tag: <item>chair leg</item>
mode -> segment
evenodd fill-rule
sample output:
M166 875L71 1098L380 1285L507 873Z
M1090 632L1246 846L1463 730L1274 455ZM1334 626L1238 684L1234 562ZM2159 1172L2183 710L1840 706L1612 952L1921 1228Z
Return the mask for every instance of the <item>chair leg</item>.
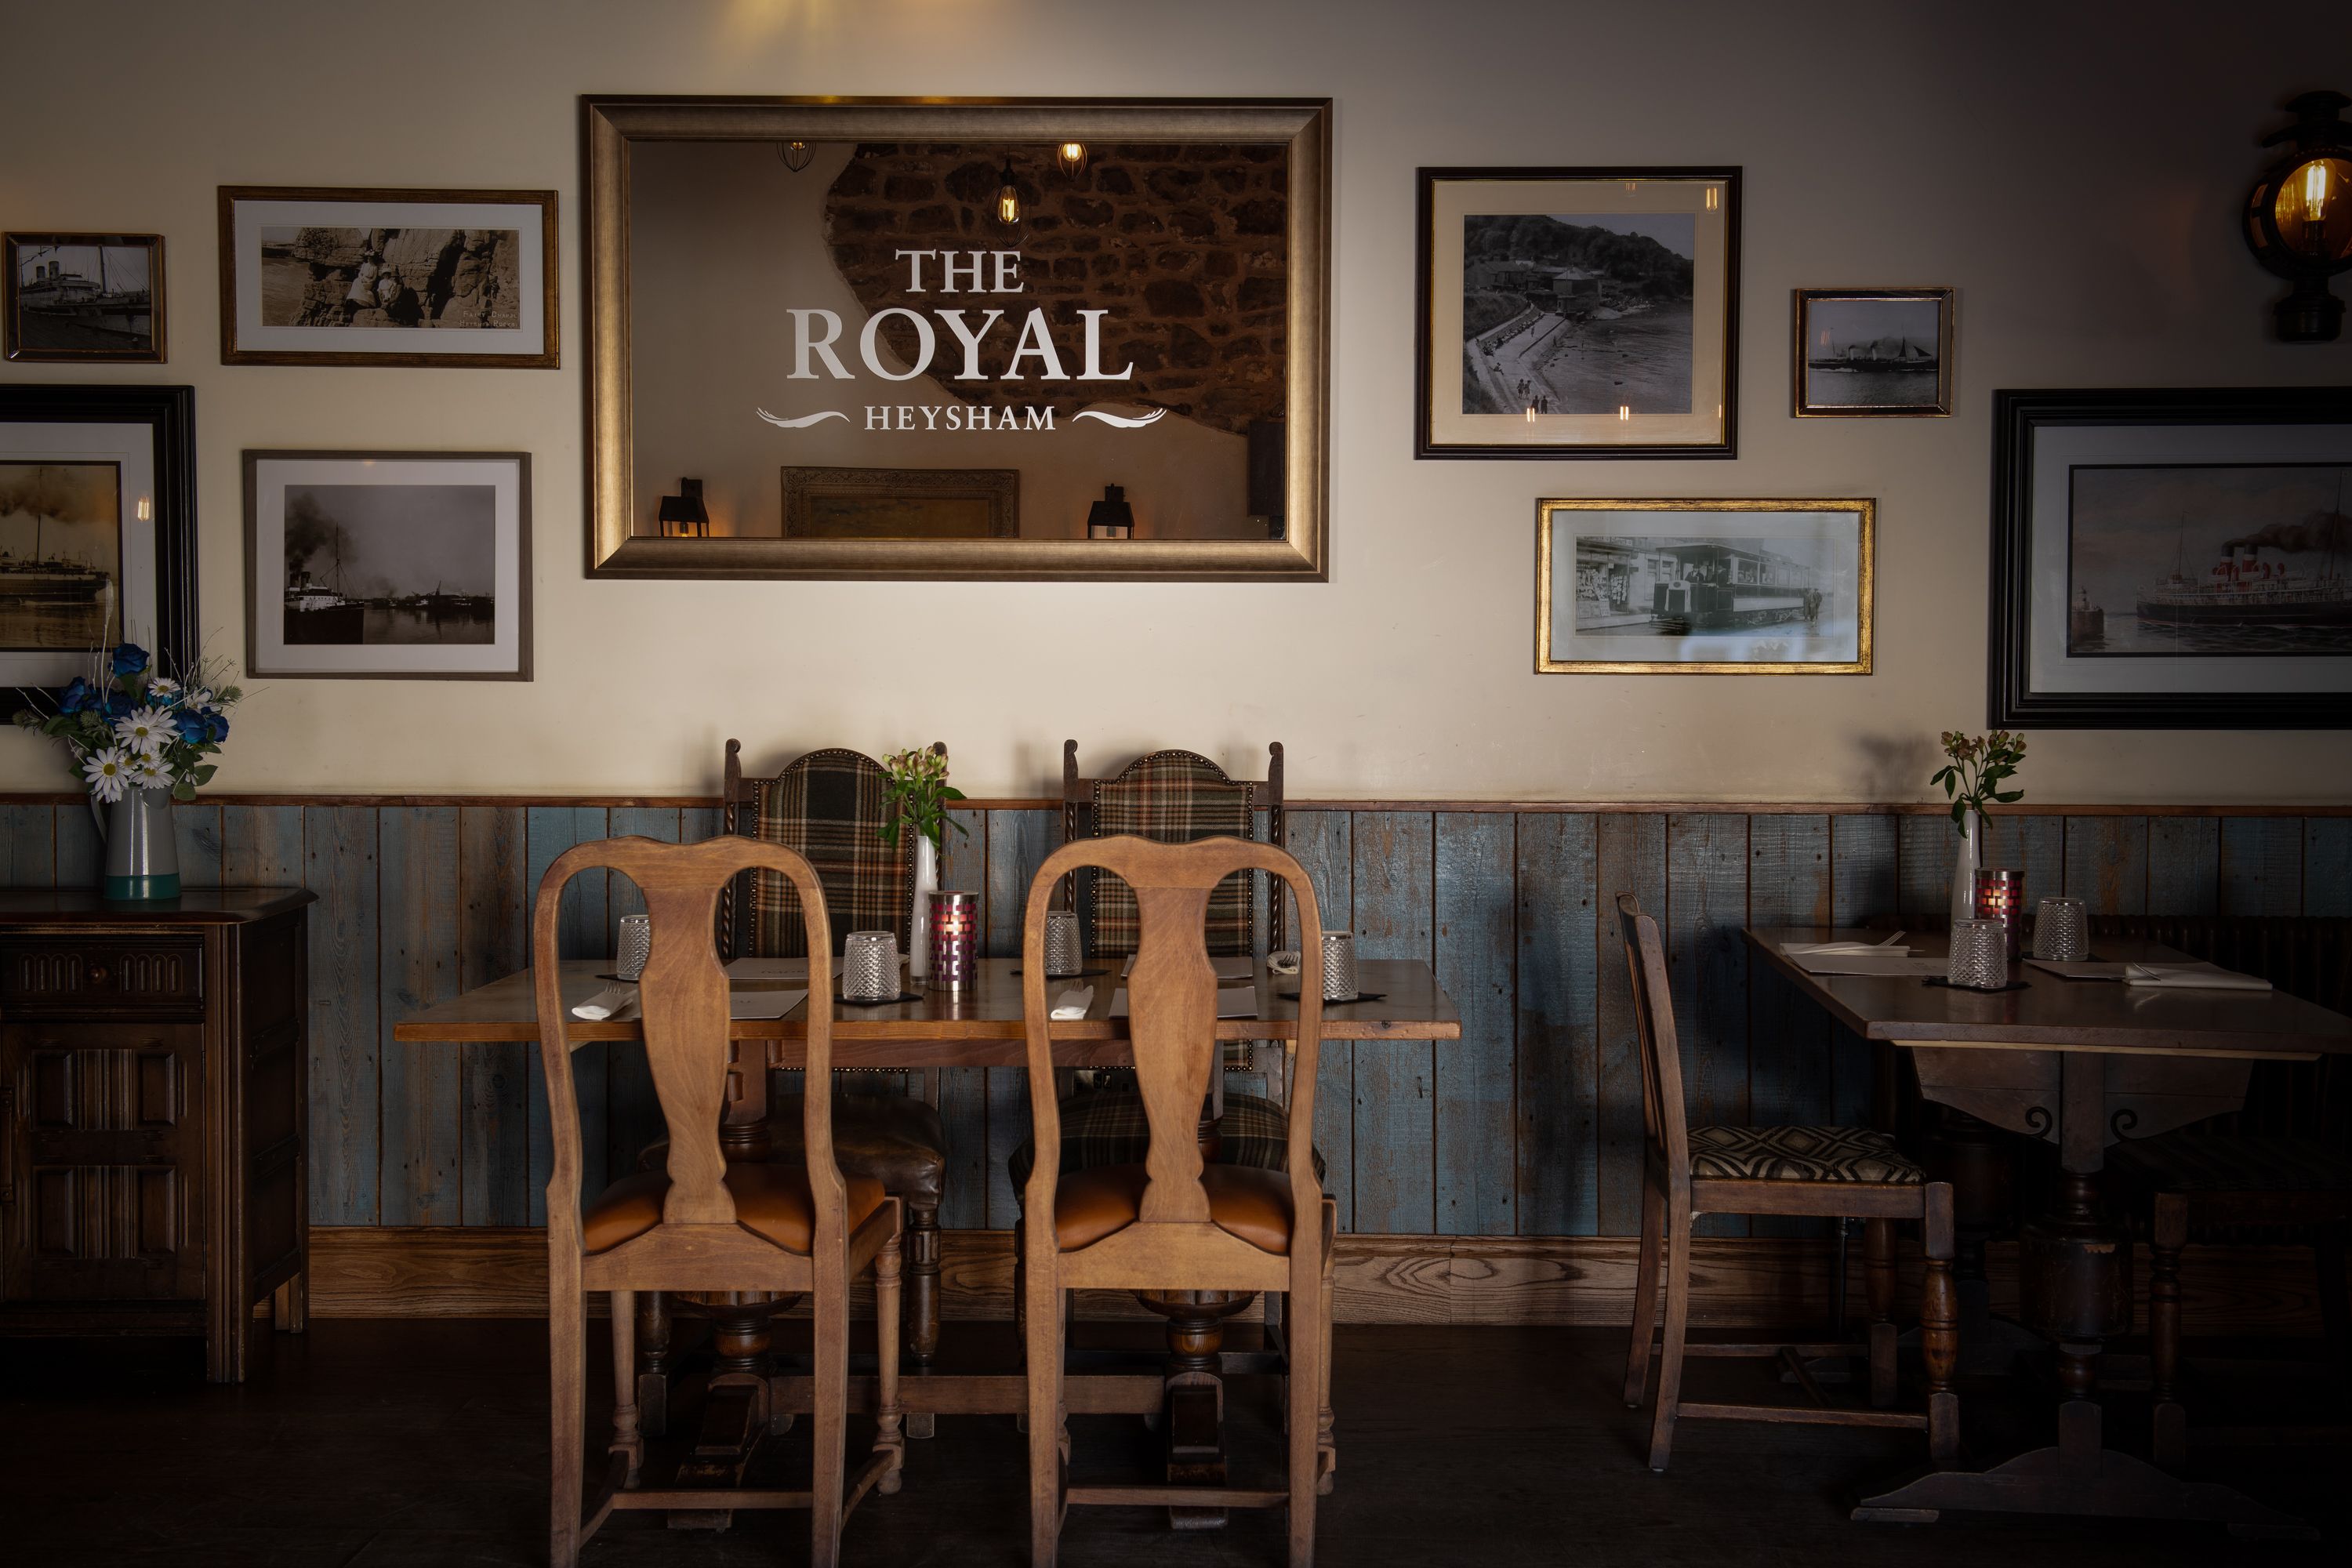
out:
M929 1368L936 1355L940 1330L940 1289L942 1241L936 1205L907 1206L902 1241L907 1331L906 1352L918 1368Z
M1644 1175L1642 1218L1637 1238L1637 1268L1624 1393L1626 1406L1638 1409L1646 1396L1650 1363L1655 1347L1659 1256L1664 1245L1665 1192Z
M623 1456L627 1462L623 1485L633 1489L639 1484L644 1451L636 1399L635 1310L635 1291L616 1289L610 1296L611 1341L614 1396L611 1452Z
M584 1302L576 1287L567 1293L560 1286L551 1293L550 1330L551 1424L550 1560L552 1568L576 1568L582 1538L584 1459Z
M1951 1184L1933 1182L1926 1188L1923 1221L1925 1263L1920 1311L1921 1344L1927 1390L1928 1449L1931 1463L1942 1468L1957 1462L1959 1449L1958 1396L1952 1384L1958 1353L1958 1305L1953 1265L1958 1250Z
M1667 1244L1664 1320L1656 1406L1654 1417L1649 1459L1650 1468L1662 1472L1667 1468L1678 1408L1688 1318L1692 1232L1695 1217L1684 1202L1670 1202L1666 1218Z
M837 1568L844 1510L845 1423L847 1396L847 1345L845 1301L827 1300L820 1291L814 1300L812 1433L811 1568Z
M672 1344L673 1322L667 1295L660 1290L639 1291L635 1332L643 1361L635 1375L640 1427L646 1436L657 1439L667 1435L667 1400L669 1385L669 1361Z
M1024 1330L1026 1375L1032 1568L1053 1568L1056 1561L1063 1498L1065 1453L1062 1434L1062 1320L1055 1282L1049 1276L1042 1280L1024 1271L1025 1321Z
M1895 1282L1894 1220L1870 1217L1864 1221L1864 1270L1869 1322L1867 1331L1871 1405L1876 1409L1891 1408L1896 1402L1897 1373L1895 1354L1897 1335L1892 1319Z
M2318 1293L2323 1331L2335 1360L2338 1383L2352 1386L2352 1300L2347 1300L2344 1227L2332 1225L2321 1226L2315 1241L2315 1261L2318 1275Z
M1318 1366L1318 1495L1329 1495L1335 1483L1337 1463L1335 1421L1331 1397L1333 1362L1333 1329L1335 1319L1334 1279L1338 1205L1328 1195L1324 1201L1322 1288L1319 1307L1319 1324L1305 1325L1319 1336L1320 1350Z
M2180 1258L2187 1239L2187 1203L2178 1194L2158 1194L2154 1200L2151 1230L2148 1318L2152 1408L2152 1456L2158 1467L2178 1471L2187 1461L2186 1412L2178 1396L2181 1319Z
M1318 1279L1311 1295L1292 1300L1311 1330L1294 1338L1287 1393L1288 1424L1288 1531L1290 1568L1312 1568L1318 1498L1321 1487L1319 1416L1325 1381L1320 1365L1328 1352L1328 1342L1320 1328L1329 1316L1326 1289Z
M876 1328L877 1356L877 1433L875 1451L889 1456L889 1468L876 1481L877 1490L886 1495L898 1493L902 1487L906 1444L899 1405L899 1369L902 1313L900 1247L895 1244L884 1246L876 1257Z

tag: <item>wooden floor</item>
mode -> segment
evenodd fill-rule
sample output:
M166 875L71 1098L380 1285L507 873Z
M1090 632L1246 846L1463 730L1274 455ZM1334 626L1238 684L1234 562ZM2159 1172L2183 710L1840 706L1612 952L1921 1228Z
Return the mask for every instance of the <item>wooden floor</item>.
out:
M527 1321L325 1321L304 1339L273 1338L244 1388L206 1387L190 1349L19 1342L0 1347L0 1560L16 1568L153 1563L181 1568L374 1568L543 1563L546 1372L543 1328ZM1638 1563L1902 1565L2221 1564L2257 1555L2215 1531L1978 1519L1907 1528L1857 1526L1844 1516L1853 1489L1911 1463L1917 1441L1888 1434L1685 1422L1669 1476L1652 1476L1637 1457L1647 1422L1621 1405L1622 1338L1594 1330L1342 1327L1337 1340L1339 1487L1321 1510L1321 1561L1349 1565ZM1024 1563L1024 1449L1010 1420L964 1417L911 1449L904 1493L870 1503L847 1527L846 1562L906 1567ZM1077 1564L1274 1564L1281 1560L1279 1512L1244 1514L1218 1534L1172 1534L1153 1510L1083 1510L1073 1515L1064 1561ZM806 1561L803 1515L747 1515L727 1534L670 1532L656 1516L621 1517L587 1548L590 1565L789 1563ZM2208 1472L2307 1515L2339 1499L2346 1448L2274 1447L2200 1453ZM1137 1479L1150 1460L1151 1437L1130 1417L1075 1422L1082 1479ZM1241 1465L1276 1463L1270 1384L1237 1385L1232 1404ZM1988 1448L2029 1434L2035 1405L1977 1397L1969 1409L1970 1441ZM1739 1363L1695 1368L1696 1390L1763 1387ZM2323 1546L2260 1548L2269 1562L2341 1561L2337 1531ZM592 1421L603 1418L601 1324L591 1324ZM804 1477L805 1447L796 1434L775 1441L777 1465ZM968 1346L994 1325L954 1325ZM2114 1404L2121 1423L2137 1419L2129 1394Z

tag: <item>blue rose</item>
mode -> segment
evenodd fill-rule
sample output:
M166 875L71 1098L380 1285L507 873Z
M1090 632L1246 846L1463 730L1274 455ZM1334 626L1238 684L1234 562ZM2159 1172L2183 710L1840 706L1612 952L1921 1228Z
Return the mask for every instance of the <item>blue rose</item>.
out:
M205 740L210 742L216 743L226 739L229 732L229 723L224 714L215 710L207 711L204 716Z
M207 726L205 714L194 710L183 710L171 717L181 741L189 744L201 744L205 738Z
M76 677L59 697L59 712L65 714L76 713L94 705L96 694L86 679Z
M118 677L137 674L147 669L150 656L146 650L131 643L126 642L114 648L112 656L112 671Z
M100 706L105 716L110 720L118 719L128 716L137 705L134 699L126 693L119 691L108 692Z

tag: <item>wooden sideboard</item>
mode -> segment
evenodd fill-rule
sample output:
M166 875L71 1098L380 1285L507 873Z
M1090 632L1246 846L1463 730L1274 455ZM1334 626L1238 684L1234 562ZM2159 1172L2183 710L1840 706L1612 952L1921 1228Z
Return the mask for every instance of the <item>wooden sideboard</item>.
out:
M155 904L105 902L93 889L0 889L0 1335L187 1335L203 1337L211 1381L243 1381L254 1303L269 1295L277 1327L303 1328L307 1268L308 890L269 888L196 889Z

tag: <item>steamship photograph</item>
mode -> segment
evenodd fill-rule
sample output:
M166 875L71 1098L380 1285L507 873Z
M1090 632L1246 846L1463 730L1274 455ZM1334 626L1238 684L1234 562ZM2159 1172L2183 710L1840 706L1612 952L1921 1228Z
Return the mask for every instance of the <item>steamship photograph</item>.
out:
M288 645L372 646L491 643L496 621L496 489L487 485L289 485L285 488L283 637Z
M163 360L159 302L162 241L156 237L12 234L6 237L6 351L12 359L47 362Z
M1465 367L1463 414L1680 414L1691 408L1695 219L1690 214L1467 215L1465 223L1463 287Z
M2129 658L2189 655L2255 658L2352 654L2352 467L2337 464L2076 466L2071 473L2067 649L2073 656Z
M0 648L10 650L86 650L108 639L118 607L121 562L121 476L118 465L108 460L48 463L0 462Z

